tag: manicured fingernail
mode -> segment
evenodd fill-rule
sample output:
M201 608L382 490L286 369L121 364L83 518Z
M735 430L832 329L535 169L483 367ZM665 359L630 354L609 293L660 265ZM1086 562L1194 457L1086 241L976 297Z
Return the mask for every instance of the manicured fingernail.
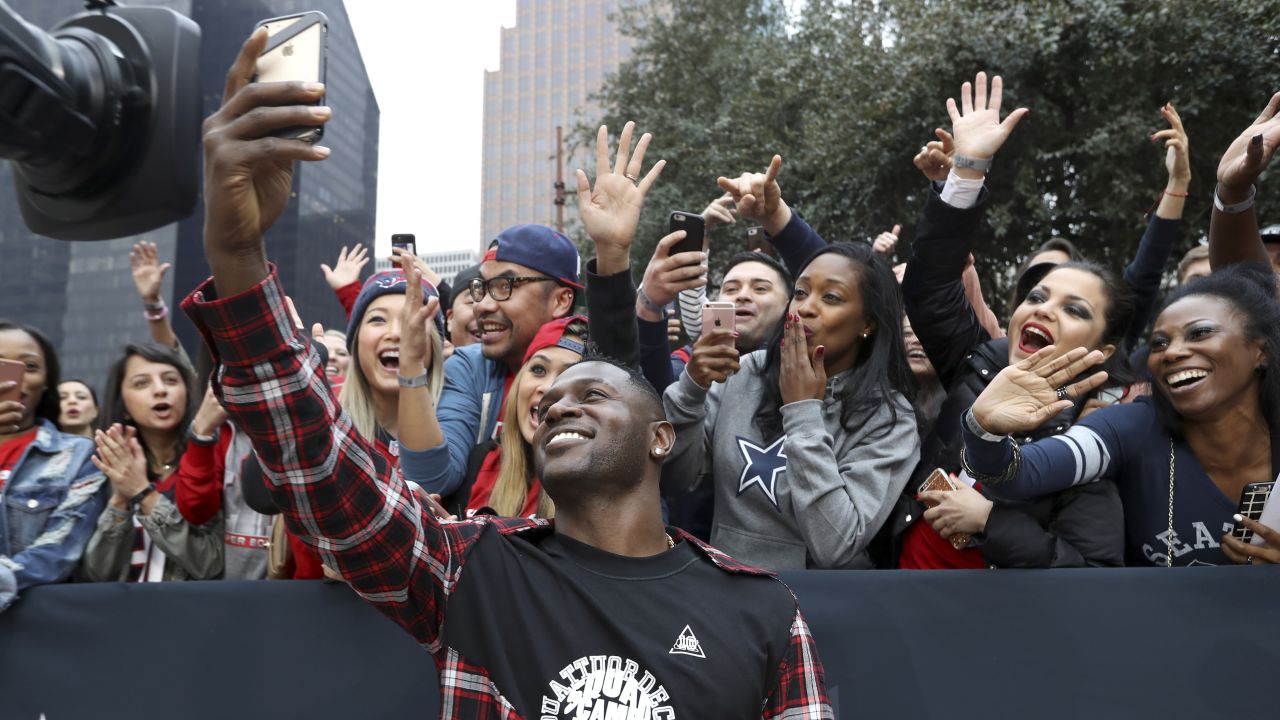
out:
M302 87L306 92L322 92L326 89L324 83L314 82L305 82Z
M1233 520L1237 523L1242 523L1244 519L1242 515L1238 514L1234 514L1233 516Z
M310 111L313 116L320 118L327 118L331 116L331 108L328 106L318 106L310 108Z
M331 149L326 146L315 146L314 150L319 157L323 158L327 158L331 153Z
M1251 139L1251 144L1256 145L1260 145L1263 140L1263 134L1257 134Z
M820 345L816 350L816 354L821 357L825 352L825 346Z

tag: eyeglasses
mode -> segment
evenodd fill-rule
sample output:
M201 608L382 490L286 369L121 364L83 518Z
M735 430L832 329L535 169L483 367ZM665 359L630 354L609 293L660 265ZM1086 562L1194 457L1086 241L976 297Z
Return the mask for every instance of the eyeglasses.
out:
M507 301L511 296L514 288L519 284L534 282L557 282L554 278L543 276L520 276L516 277L501 276L490 279L473 278L467 287L474 302L481 302L487 294L498 302Z

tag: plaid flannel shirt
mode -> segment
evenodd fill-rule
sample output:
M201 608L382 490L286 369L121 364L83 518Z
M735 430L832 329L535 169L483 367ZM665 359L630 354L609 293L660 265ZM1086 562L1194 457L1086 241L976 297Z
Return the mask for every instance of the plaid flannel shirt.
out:
M302 332L294 328L274 266L268 279L236 297L217 299L210 279L183 300L183 310L192 318L221 369L216 378L216 392L232 418L250 438L290 529L316 547L327 565L337 568L359 595L408 631L432 653L438 667L443 718L521 718L490 680L485 668L467 662L439 639L446 601L458 583L467 552L489 524L503 534L552 532L550 520L482 518L463 522L439 522L409 490L402 478L355 429L327 388L318 355ZM769 696L762 702L762 718L824 719L833 717L815 644L797 603L789 647ZM677 530L677 537L692 544L726 572L768 574L743 564Z

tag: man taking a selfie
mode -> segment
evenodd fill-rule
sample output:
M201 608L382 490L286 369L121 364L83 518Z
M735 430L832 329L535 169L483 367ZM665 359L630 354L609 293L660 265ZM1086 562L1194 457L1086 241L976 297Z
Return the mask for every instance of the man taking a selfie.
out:
M244 45L228 77L222 109L205 122L206 257L214 274L183 303L219 363L216 391L231 416L249 435L291 531L307 539L359 594L431 650L440 673L443 717L562 718L576 717L681 718L832 718L821 665L797 601L780 582L662 525L658 489L661 465L675 438L656 393L632 370L601 360L585 360L563 372L539 403L541 421L532 442L538 474L557 505L557 521L506 519L440 522L358 432L328 392L317 354L293 326L275 270L267 261L262 237L288 203L293 160L322 161L328 150L269 135L275 128L325 122L329 109L306 106L322 97L323 87L298 83L249 84L266 37L259 31Z

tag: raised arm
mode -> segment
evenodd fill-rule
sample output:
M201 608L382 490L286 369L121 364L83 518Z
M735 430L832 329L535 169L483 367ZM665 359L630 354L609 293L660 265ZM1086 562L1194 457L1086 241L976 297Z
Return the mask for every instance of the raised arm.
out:
M329 155L328 149L270 135L282 127L323 124L330 116L329 108L311 105L325 93L321 85L300 83L250 84L257 58L266 43L267 34L260 29L245 43L228 76L222 108L205 122L205 252L214 276L183 302L221 368L215 388L232 418L249 437L271 487L272 501L281 508L290 531L317 548L325 564L336 569L358 593L427 645L437 642L447 596L478 525L459 523L443 528L367 441L361 437L329 392L317 354L290 318L279 282L267 260L262 236L288 205L294 160L320 161Z
M1134 258L1124 270L1124 279L1133 292L1135 309L1134 316L1125 338L1126 345L1130 348L1135 347L1147 327L1159 297L1161 284L1170 255L1182 235L1182 218L1191 177L1188 138L1179 115L1170 102L1160 109L1170 127L1152 135L1152 141L1164 141L1165 163L1168 179L1156 209L1140 242Z
M1021 107L1000 120L1003 86L999 75L992 79L989 95L985 73L978 73L973 84L963 83L959 108L954 98L947 99L947 109L952 122L952 133L936 130L938 140L925 145L913 160L932 184L918 226L902 284L905 309L912 325L945 388L949 385L974 347L989 338L966 295L962 279L982 216L987 194L982 182L993 159L1027 110ZM940 192L933 184L946 168L946 182Z
M588 263L587 301L591 340L605 353L633 366L638 366L640 349L637 324L637 310L642 300L637 298L630 272L630 253L645 196L662 171L666 161L659 159L642 178L644 156L652 137L649 133L642 134L632 153L633 122L627 122L621 133L615 161L611 169L608 154L608 129L601 125L597 135L597 163L594 188L583 170L577 170L578 195L583 223L596 248L596 258ZM671 301L670 295L662 295L662 303Z
M1235 263L1252 261L1271 262L1261 239L1254 200L1258 178L1269 163L1280 142L1280 91L1273 96L1258 117L1232 143L1221 158L1217 173L1217 184L1210 227L1209 248L1211 267L1216 270Z
M159 263L157 246L153 243L142 241L135 244L130 251L131 274L136 288L143 303L144 314L152 340L164 347L182 352L178 339L173 330L168 308L161 294L165 273L172 267L171 263Z
M327 283L335 293L349 318L360 291L360 274L369 261L367 250L358 242L349 252L346 246L342 247L334 265L321 264L321 269Z
M827 244L798 214L793 212L782 197L782 192L777 177L782 165L782 157L774 155L765 173L744 173L735 179L720 177L716 182L735 200L740 216L760 223L790 273L794 276L813 253Z

